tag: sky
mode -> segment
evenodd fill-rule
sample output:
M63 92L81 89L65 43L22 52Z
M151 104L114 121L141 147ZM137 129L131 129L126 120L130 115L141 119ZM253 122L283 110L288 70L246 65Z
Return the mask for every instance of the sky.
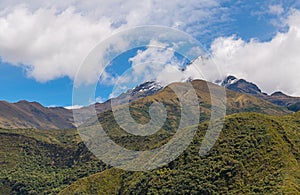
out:
M156 79L165 84L185 78L203 78L203 75L196 75L194 70L199 68L197 63L187 66L183 72L175 67L186 65L186 61L177 53L166 48L166 44L157 40L149 40L149 44L157 47L149 47L131 48L111 61L105 74L95 80L93 76L95 70L86 68L78 79L78 72L85 60L97 45L121 32L137 27L148 25L155 25L167 27L186 33L201 43L201 49L208 55L207 60L216 64L220 69L219 75L213 73L206 75L207 80L213 81L230 74L246 79L257 84L264 92L271 93L279 90L290 95L300 96L300 54L300 0L222 0L186 0L162 1L154 0L142 1L132 0L124 1L118 0L104 1L39 1L1 0L0 8L0 100L15 102L21 100L36 101L46 106L71 106L74 81L97 83L97 89L93 98L87 103L100 102L117 95L114 90L124 88L116 85L127 79L133 86L134 74L140 74L148 71L152 77L143 76L143 80L136 79L136 83L147 80ZM117 40L121 50L129 47L127 40Z

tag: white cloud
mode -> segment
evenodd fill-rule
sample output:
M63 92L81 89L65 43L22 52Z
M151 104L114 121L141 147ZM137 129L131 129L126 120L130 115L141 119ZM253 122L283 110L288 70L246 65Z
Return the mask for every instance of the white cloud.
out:
M102 98L103 97L98 96L95 101L98 103L102 103L105 102L106 99Z
M219 20L219 12L214 9L220 6L217 0L208 0L202 1L192 0L185 2L180 0L172 1L162 1L154 0L145 2L133 0L125 1L118 0L108 1L20 1L7 1L5 0L0 2L0 38L0 55L2 60L18 66L26 67L28 76L35 78L38 81L43 82L66 76L74 78L78 67L91 49L100 41L108 37L114 32L124 28L141 25L148 25L153 24L164 25L172 27L177 27L188 32L196 34L201 34L206 27ZM87 69L83 79L90 79L92 69ZM204 24L198 25L199 21Z
M161 72L167 64L172 64L176 63L174 53L175 52L166 47L168 45L152 40L149 45L153 45L144 50L145 51L140 50L136 53L138 54L132 58L128 59L132 64L133 74L134 78L141 77L143 74L143 76L146 81L155 79L159 72Z
M223 75L233 74L239 77L247 79L256 83L265 91L269 93L273 92L276 90L281 90L289 94L296 95L300 95L300 79L299 75L300 71L300 57L299 53L300 43L300 11L294 10L286 22L289 27L288 31L284 33L278 33L270 42L260 42L256 40L251 40L250 42L246 42L234 36L228 37L222 37L215 40L211 47L211 50L214 57L214 61L223 69Z
M164 85L166 85L174 81L180 81L179 77L174 74L178 73L180 65L183 63L175 56L174 50L172 50L168 44L164 43L155 40L151 40L149 46L146 50L138 50L136 55L128 60L131 64L131 68L126 71L121 75L112 80L114 80L114 89L110 96L111 97L115 97L119 95L119 94L140 84L147 81L155 80L159 82Z
M28 75L41 82L51 80L58 77L67 76L73 79L78 66L91 49L102 38L109 35L113 31L107 18L103 18L97 22L90 21L85 18L70 8L58 14L55 9L40 9L32 13L27 9L23 7L17 7L5 17L0 18L0 55L3 61L9 62L18 65L25 65L28 69Z
M177 66L174 64L167 64L162 71L157 75L157 79L161 84L165 85L173 82L177 82L184 81L186 79L185 74L178 68L178 64Z
M128 60L131 62L132 68L127 70L121 76L117 76L114 80L114 89L109 98L117 96L123 92L136 86L144 82L154 80L164 86L165 86L173 82L180 82L185 81L190 78L195 79L211 79L212 77L217 78L219 72L215 72L214 73L215 69L210 68L212 67L212 61L209 59L199 58L193 63L189 65L185 68L187 59L183 59L179 58L175 54L174 46L175 45L163 43L155 40L151 40L149 46L146 50L138 50L136 55ZM192 47L191 50L186 53L199 54L191 56L197 56L204 51L200 48ZM175 46L178 50L177 44ZM185 69L184 71L181 69ZM210 72L214 72L213 74Z
M280 5L270 5L269 8L268 12L271 14L278 15L282 14L284 12L284 8Z
M78 105L74 105L70 106L67 106L63 108L71 110L78 109L79 109L83 107L84 106ZM54 107L55 107L55 106L54 105Z

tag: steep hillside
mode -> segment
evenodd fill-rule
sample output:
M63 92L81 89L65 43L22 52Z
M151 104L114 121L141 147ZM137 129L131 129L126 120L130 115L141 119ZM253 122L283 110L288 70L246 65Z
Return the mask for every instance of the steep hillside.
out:
M174 161L162 168L146 172L128 172L112 169L99 173L78 181L63 190L60 194L102 194L103 191L115 194L137 194L141 193L146 194L224 194L300 194L300 113L295 114L283 117L275 117L253 113L242 113L232 115L227 117L223 130L216 144L206 156L200 157L198 153L206 126L206 122L200 125L199 130L192 143L184 153ZM115 185L111 185L112 179L115 180ZM111 179L111 175L116 176ZM107 189L108 185L112 188Z
M94 173L105 170L107 166L93 156L81 141L75 130L56 130L50 131L29 129L27 130L6 130L0 129L0 194L57 194L61 189L82 177L85 177Z
M163 168L145 172L128 172L112 169L106 170L110 167L98 160L87 150L74 130L55 130L51 131L31 130L0 130L0 153L2 157L0 161L0 194L57 194L60 190L62 194L102 194L102 192L115 194L150 193L192 193L201 192L205 194L221 193L242 194L295 194L300 193L300 166L300 113L279 117L253 113L239 113L227 117L221 135L212 150L205 156L199 157L199 150L207 125L206 121L199 126L199 130L192 143L183 154ZM134 136L119 134L115 131L110 133L113 139L121 145L129 149L142 150L158 147L165 143L172 134L165 130L150 137L136 139ZM76 182L68 187L72 182Z
M20 101L16 103L9 103L4 101L0 101L0 128L15 129L25 128L46 129L66 129L75 128L73 124L73 116L72 111L65 109L61 107L51 108L47 108L36 102Z

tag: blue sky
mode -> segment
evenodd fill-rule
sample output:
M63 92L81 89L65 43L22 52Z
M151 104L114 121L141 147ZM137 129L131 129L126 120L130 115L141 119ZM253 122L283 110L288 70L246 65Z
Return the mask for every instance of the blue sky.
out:
M0 67L0 81L1 95L1 99L11 102L16 102L21 100L36 101L44 105L50 106L61 105L68 105L72 100L72 95L73 81L67 77L57 79L43 83L37 82L36 80L27 77L25 72L22 68L13 66L9 64L1 62Z
M172 1L168 3L161 1L151 1L143 4L133 0L126 3L119 1L104 2L101 6L95 0L85 4L76 2L63 3L57 2L49 3L25 2L19 3L8 1L1 1L0 6L0 87L1 91L0 100L15 102L21 100L36 101L46 106L68 106L72 105L73 80L76 75L78 67L93 47L102 40L123 29L143 25L161 25L176 28L189 34L200 41L208 51L216 56L215 60L220 64L224 64L224 74L234 74L259 84L268 93L279 90L292 95L300 95L298 75L294 75L299 69L300 63L298 56L292 52L299 46L300 35L295 35L294 31L299 32L298 18L299 2L295 1L226 1L208 0L201 3L197 1L187 1L184 5L179 1ZM122 71L130 66L128 60L136 55L137 50L131 50L122 56L114 62L114 71L118 70ZM97 90L95 100L102 101L107 99L112 92L112 86L102 85L100 82L101 87ZM290 80L278 79L283 73L282 69L283 64L288 64L291 72L284 72L285 76L290 76ZM251 60L258 56L257 51L265 51L267 47L271 52L259 57L256 62ZM270 68L278 71L271 71L274 77L268 76ZM278 51L283 55L279 58Z

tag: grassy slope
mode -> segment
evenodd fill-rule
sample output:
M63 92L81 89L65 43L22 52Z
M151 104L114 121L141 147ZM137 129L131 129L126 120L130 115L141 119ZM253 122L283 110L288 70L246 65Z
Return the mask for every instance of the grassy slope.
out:
M49 129L65 129L74 128L72 115L72 111L65 109L61 107L51 108L47 108L36 102L20 101L16 103L9 103L4 101L0 101L0 128L7 129L35 128L48 130Z
M166 121L160 130L153 136L133 136L125 131L115 122L113 114L110 107L108 106L106 111L98 114L98 118L91 118L84 126L92 126L100 122L103 128L109 130L107 132L115 142L129 149L137 149L142 150L152 148L163 142L167 142L175 132L178 127L181 115L181 109L179 101L175 93L171 88L175 86L184 96L187 101L192 93L190 92L195 90L199 100L200 113L200 122L204 122L210 118L211 104L211 95L208 86L216 91L223 89L220 86L200 80L195 80L191 83L194 89L190 89L187 87L187 83L174 83L158 93L135 101L130 104L131 116L137 121L142 124L149 122L149 106L154 102L159 102L165 105L167 112L167 117ZM227 114L242 112L256 112L273 115L284 115L292 113L285 108L274 105L266 101L247 95L227 90L227 99L226 110ZM216 97L215 97L217 106L224 101ZM196 114L188 111L187 114L193 116ZM127 121L125 117L123 121ZM123 107L124 105L119 106Z
M113 169L106 170L104 171L79 180L73 184L69 186L59 193L60 195L73 193L71 194L104 194L102 195L111 194L118 194L121 188L122 177L121 176L124 171L112 168Z
M227 103L226 105L227 113L230 114L240 112L256 112L268 114L273 115L283 115L287 114L291 112L284 108L258 98L248 95L241 93L234 92L230 90L226 90ZM210 83L202 80L195 80L191 82L191 83L199 99L200 105L202 109L201 110L205 113L209 113L211 104L211 97L215 97L217 105L221 104L222 100L220 100L218 94L212 94L213 91L217 92L222 90L223 88L215 84ZM174 104L178 103L176 94L167 86L163 91L148 97L142 99L141 102L145 103L146 102L150 102L154 100L168 104ZM181 91L187 90L186 83L174 83L170 85L175 87ZM191 94L188 90L185 94ZM187 95L184 96L187 97Z
M63 194L75 194L80 189L88 190L87 186L101 180L101 185L93 185L93 193L90 191L84 191L93 194L100 194L101 190L107 190L107 186L111 186L111 175L117 172L117 176L113 178L117 180L116 185L112 190L121 189L116 194L146 193L151 194L176 193L180 194L184 193L191 194L195 193L212 194L217 193L228 194L300 194L300 123L300 113L295 114L283 117L275 117L253 113L242 113L228 116L222 132L214 148L204 157L199 157L198 153L206 124L199 126L199 132L190 146L179 158L162 168L147 172L124 172L111 169L76 182L60 193ZM123 179L119 183L119 177ZM105 180L110 182L104 183Z

